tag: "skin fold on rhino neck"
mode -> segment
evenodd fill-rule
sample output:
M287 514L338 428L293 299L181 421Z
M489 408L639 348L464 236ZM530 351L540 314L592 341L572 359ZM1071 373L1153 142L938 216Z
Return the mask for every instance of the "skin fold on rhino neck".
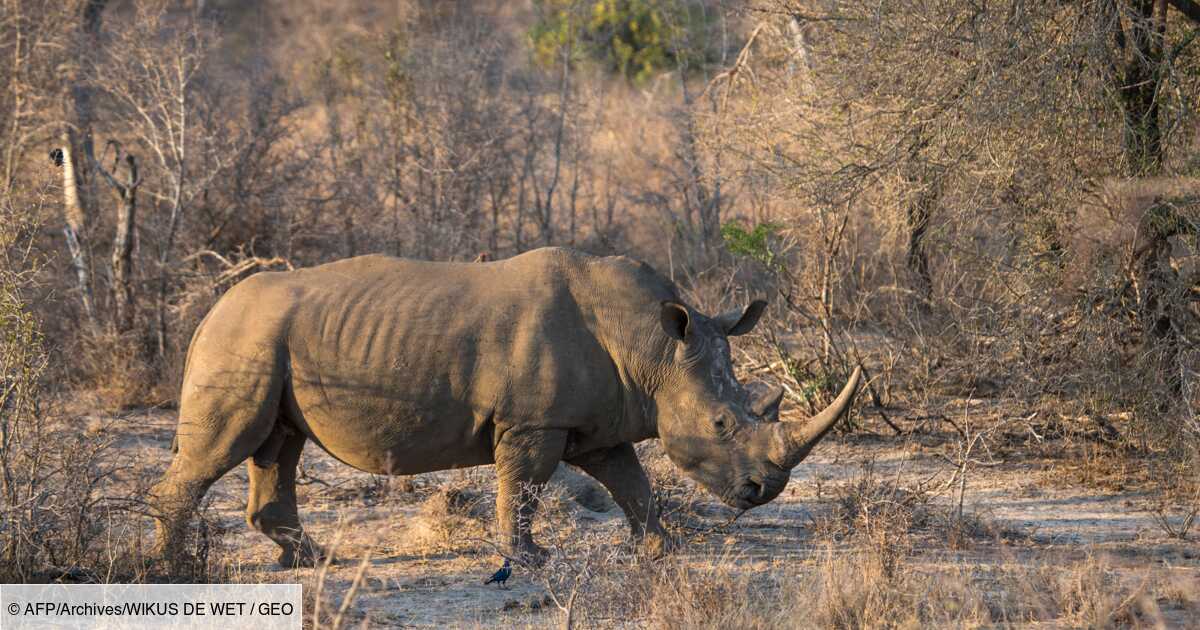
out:
M616 343L605 345L617 376L621 384L621 417L618 424L622 427L620 432L628 441L637 442L649 439L660 438L659 423L661 408L657 399L658 394L670 377L668 359L671 353L670 345L657 329L657 324L645 325L644 318L624 317L616 326L605 326L606 330L595 331L598 340L620 340Z

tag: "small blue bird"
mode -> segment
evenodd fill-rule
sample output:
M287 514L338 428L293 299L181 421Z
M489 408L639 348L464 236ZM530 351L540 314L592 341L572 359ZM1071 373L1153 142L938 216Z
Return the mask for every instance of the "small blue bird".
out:
M501 569L495 572L489 579L484 582L484 585L490 584L494 582L498 583L502 588L510 576L512 572L510 560L506 558Z

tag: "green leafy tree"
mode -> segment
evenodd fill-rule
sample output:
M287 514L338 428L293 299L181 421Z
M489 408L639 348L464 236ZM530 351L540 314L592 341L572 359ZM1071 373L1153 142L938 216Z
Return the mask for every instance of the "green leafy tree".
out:
M760 223L748 229L737 222L731 221L723 224L721 230L722 237L728 251L736 256L743 256L757 261L772 270L778 270L780 264L769 240L776 235L781 226L768 222Z
M703 35L711 19L700 4L671 0L539 0L537 4L541 17L529 33L535 57L540 64L551 65L561 62L562 50L573 51L572 64L588 58L603 62L612 71L634 81L643 81L657 71L682 65L690 66L706 61L707 53Z

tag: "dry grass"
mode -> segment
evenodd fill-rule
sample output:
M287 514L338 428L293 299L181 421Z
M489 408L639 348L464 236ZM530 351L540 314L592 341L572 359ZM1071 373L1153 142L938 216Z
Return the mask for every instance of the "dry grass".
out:
M934 572L923 572L902 564L894 558L869 551L836 552L828 547L814 571L800 580L799 587L789 595L797 602L812 601L809 618L813 627L845 630L868 628L976 627L990 620L987 603L971 582L965 568L954 566Z
M911 556L898 563L880 556L872 549L827 547L808 559L789 562L753 563L733 556L676 559L653 565L609 566L588 583L571 621L581 627L607 627L615 618L646 628L809 628L826 630L911 629L934 627L977 628L1012 624L1049 623L1067 627L1102 628L1164 627L1161 621L1200 613L1198 584L1162 570L1128 569L1098 555L1072 561L1010 562L994 566L959 560L931 564Z
M652 628L775 628L792 626L794 622L786 603L781 601L780 585L787 575L776 570L769 573L749 573L729 558L718 558L707 561L669 563L651 572L644 604L645 626Z
M1167 615L1184 616L1200 613L1196 598L1200 595L1200 584L1163 570L1121 568L1108 559L1094 554L1081 560L1060 562L1046 560L1030 565L1015 562L991 568L966 561L930 565L910 556L899 564L868 549L836 549L829 546L808 562L792 566L746 567L731 559L668 566L656 574L645 606L646 626L694 628L718 626L756 628L795 627L837 630L944 627L973 628L1016 623L1051 622L1069 627L1102 628L1153 627Z

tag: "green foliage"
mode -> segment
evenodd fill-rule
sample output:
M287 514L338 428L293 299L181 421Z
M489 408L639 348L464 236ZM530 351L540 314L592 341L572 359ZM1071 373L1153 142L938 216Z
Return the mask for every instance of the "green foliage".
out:
M565 56L572 64L589 57L604 62L610 70L637 82L644 81L657 71L679 65L702 63L706 57L706 50L689 42L706 39L701 36L711 19L699 4L678 0L537 0L541 19L530 29L530 38L536 60L543 65L552 66L562 62Z
M408 52L408 43L406 33L399 29L394 29L388 37L387 45L384 51L384 60L386 64L385 84L389 98L393 104L406 102L411 92L411 84L412 80L406 61L406 56Z
M772 270L777 270L779 265L776 254L771 248L770 239L776 235L781 226L769 222L761 223L748 230L739 223L731 221L722 225L721 234L727 249L736 256L743 256L757 261Z

